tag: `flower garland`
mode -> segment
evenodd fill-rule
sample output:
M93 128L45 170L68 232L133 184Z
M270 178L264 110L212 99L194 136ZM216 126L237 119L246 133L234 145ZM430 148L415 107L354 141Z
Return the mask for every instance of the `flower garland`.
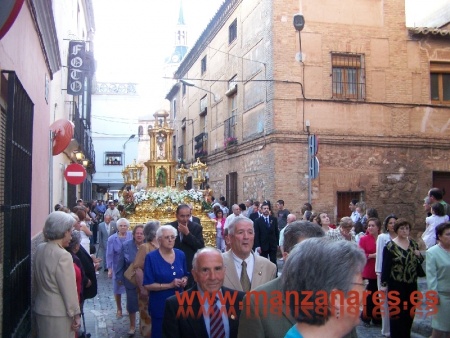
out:
M119 203L124 205L124 209L127 214L133 213L136 206L141 203L148 200L152 201L152 205L155 207L160 207L167 204L175 204L203 202L204 198L202 192L193 189L189 190L178 190L174 188L169 187L165 187L165 188L146 191L147 190L141 190L133 194L132 200L130 197L126 198L121 197Z

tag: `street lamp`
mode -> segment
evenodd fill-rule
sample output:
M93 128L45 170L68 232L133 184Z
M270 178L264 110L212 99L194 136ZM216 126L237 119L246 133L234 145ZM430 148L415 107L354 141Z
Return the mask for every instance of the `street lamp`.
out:
M126 156L125 149L126 145L131 139L135 138L136 135L134 134L132 134L123 145L123 151L124 155L123 164L123 168L125 168L125 162L126 162L125 160Z
M214 102L218 102L220 99L220 97L216 96L213 92L208 90L195 85L195 84L192 83L187 81L188 80L180 79L180 82L187 86L192 87L194 87L207 92L211 94L213 96L214 100Z

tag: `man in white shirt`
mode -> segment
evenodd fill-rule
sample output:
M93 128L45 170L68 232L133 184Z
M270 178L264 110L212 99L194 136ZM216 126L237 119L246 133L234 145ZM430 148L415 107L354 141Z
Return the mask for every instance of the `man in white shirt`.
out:
M236 217L241 215L241 210L238 204L234 204L232 207L232 214L231 214L227 217L225 221L224 228L227 228L230 222Z
M237 216L232 219L228 226L229 239L231 248L228 252L223 253L224 263L226 267L224 286L233 289L241 291L249 291L275 278L277 271L277 267L270 261L266 258L255 255L252 251L255 234L253 227L253 221L243 216Z
M350 216L354 224L355 223L361 218L361 216L356 210L356 205L358 202L358 200L353 198L349 205L349 208L352 213L351 212L351 216Z
M114 202L111 200L109 200L108 203L108 208L105 212L104 217L108 216L112 216L111 217L113 221L117 221L120 217L120 213L118 209L115 206Z
M284 233L286 229L292 222L296 221L296 216L293 214L289 214L287 217L287 224L281 231L280 229L279 242L280 249L283 254L284 251L283 245L284 243Z

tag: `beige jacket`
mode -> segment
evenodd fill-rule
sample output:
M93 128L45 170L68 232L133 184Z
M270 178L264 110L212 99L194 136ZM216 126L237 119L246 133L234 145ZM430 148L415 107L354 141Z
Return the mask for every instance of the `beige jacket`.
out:
M45 316L52 316L61 317L65 316L72 317L80 313L77 290L75 272L71 254L55 242L46 242L40 244L37 249L35 254L34 271L34 277L36 289L36 293L34 311L38 314Z

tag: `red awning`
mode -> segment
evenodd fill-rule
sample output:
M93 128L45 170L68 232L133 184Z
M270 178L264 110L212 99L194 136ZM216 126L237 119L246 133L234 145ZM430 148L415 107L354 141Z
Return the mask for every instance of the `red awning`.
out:
M58 155L66 149L70 142L74 134L74 126L72 122L66 119L60 119L51 124L50 129L53 133L53 155Z

